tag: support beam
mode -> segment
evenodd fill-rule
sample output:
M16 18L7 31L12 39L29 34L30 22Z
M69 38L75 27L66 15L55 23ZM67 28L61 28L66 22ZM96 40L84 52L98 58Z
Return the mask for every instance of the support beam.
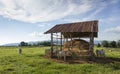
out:
M58 38L58 34L56 32L57 38L56 37L57 41L56 45L57 43L56 47L57 47L56 49L58 49L58 46L59 43Z
M91 58L92 57L94 57L94 37L93 37L91 32L90 39L90 46L89 49Z
M72 51L73 46L72 37L72 36L70 33L71 43L71 47L70 47Z
M61 37L60 41L61 47L60 45L60 50L62 50L62 34L61 32Z
M94 22L93 22L91 30L90 39L90 44L89 48L91 60L95 59L94 58L94 31L93 33L94 29L94 24L93 26Z
M53 56L53 33L51 33L51 59Z

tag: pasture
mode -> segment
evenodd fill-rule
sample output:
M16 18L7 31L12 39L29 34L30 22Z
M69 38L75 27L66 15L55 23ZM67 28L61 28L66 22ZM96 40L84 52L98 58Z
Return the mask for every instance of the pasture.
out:
M48 47L22 47L23 52L22 54L18 54L18 47L0 47L0 74L120 74L120 61L119 61L116 63L109 63L105 64L101 63L97 64L99 63L88 64L90 63L80 64L71 64L61 63L55 62L51 60L43 58L45 49L50 48ZM102 48L105 49L106 55L107 57L116 58L120 59L120 50L119 48ZM102 49L100 48L94 47L96 48L94 49ZM109 50L110 49L113 51L111 53Z

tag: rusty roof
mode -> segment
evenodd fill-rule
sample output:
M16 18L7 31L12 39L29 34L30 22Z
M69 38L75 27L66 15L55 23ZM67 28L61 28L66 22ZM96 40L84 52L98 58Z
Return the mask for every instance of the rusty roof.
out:
M60 32L64 34L70 33L74 34L73 33L75 34L75 32L77 36L79 32L80 36L81 35L82 35L82 38L85 34L87 38L89 35L88 34L92 32L96 33L94 34L96 38L97 37L98 27L98 20L92 20L94 21L90 21L78 22L72 23L60 24L56 25L52 28L49 30L45 32L45 34L50 33L59 33ZM81 34L80 34L80 33L81 33Z

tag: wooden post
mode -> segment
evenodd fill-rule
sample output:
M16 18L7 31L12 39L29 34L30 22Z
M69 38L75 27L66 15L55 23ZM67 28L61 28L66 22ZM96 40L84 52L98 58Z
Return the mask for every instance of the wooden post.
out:
M72 38L72 35L70 33L71 43L71 50L73 46Z
M66 61L66 53L65 51L64 57L64 61Z
M60 37L61 42L60 40L61 47L60 45L60 50L62 50L62 32L61 34L61 39Z
M94 25L93 27L94 23L93 21L92 25L90 37L90 47L89 45L90 56L93 61L94 58L94 27L93 29Z
M90 52L90 56L93 57L94 57L94 38L92 33L91 32L90 39L90 47L89 48Z
M64 45L66 39L64 37L63 44Z
M56 46L58 50L58 43L59 45L58 38L58 34L56 32L57 36L57 46Z
M53 33L51 33L51 59L53 56Z

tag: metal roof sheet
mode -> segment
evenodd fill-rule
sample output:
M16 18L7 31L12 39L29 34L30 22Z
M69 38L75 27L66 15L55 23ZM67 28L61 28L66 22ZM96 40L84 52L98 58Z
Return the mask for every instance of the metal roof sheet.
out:
M73 34L73 32L75 37L79 36L84 37L88 37L91 32L95 33L94 34L94 37L97 37L98 27L98 20L94 20L92 21L86 21L82 22L68 23L55 25L54 27L49 30L45 32L45 34L50 33L59 33L59 32L63 33L64 37L65 35L65 34L69 33Z
M58 33L58 32L92 32L91 28L92 29L92 27L93 27L93 32L98 32L98 21L97 20L94 20L94 21L84 21L84 22L76 22L76 23L66 23L66 24L59 24L59 25L56 25L54 27L49 30L45 32L46 35L47 33ZM93 26L92 25L93 25Z

